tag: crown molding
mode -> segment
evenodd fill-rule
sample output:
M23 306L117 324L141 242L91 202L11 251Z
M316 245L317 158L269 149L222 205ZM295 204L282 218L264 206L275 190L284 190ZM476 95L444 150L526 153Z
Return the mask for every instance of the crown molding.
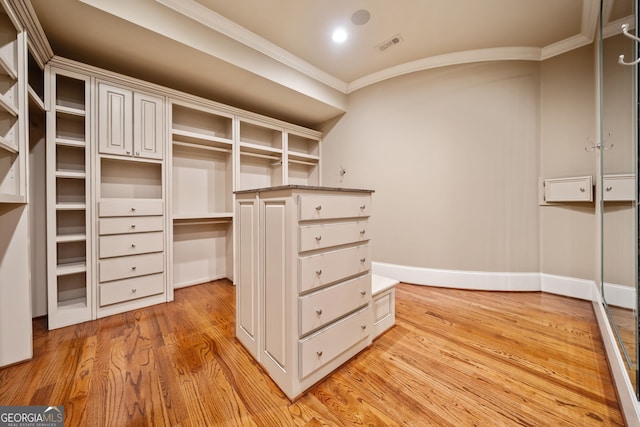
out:
M353 81L348 85L347 94L367 86L402 75L419 71L448 66L469 63L489 61L517 60L526 61L539 61L541 57L541 48L529 47L505 47L501 48L492 48L455 52L426 58L394 66Z
M30 1L18 0L7 0L13 10L17 16L20 22L27 31L28 39L28 44L33 57L37 61L41 68L54 56L53 51L33 8Z
M193 0L154 0L157 2L205 26L253 49L298 71L342 93L346 93L347 83L316 67L285 50L228 19L205 7Z

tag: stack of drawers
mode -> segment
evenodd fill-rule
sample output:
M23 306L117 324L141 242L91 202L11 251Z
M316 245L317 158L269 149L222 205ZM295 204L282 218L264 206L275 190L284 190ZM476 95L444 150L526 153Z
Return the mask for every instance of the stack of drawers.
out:
M98 277L99 285L99 306L103 307L164 293L165 289L164 270L164 221L162 200L104 200L99 203L99 240L98 245L99 267Z
M321 368L351 347L360 342L369 344L372 324L371 302L370 247L369 242L368 219L370 208L370 196L340 195L299 195L298 246L299 284L298 307L300 328L298 332L300 361L300 374L302 378Z
M369 219L371 208L371 190L330 189L322 187L283 186L267 189L236 192L237 300L236 335L288 397L292 400L371 344L373 335L373 313L371 289L371 250L369 232Z

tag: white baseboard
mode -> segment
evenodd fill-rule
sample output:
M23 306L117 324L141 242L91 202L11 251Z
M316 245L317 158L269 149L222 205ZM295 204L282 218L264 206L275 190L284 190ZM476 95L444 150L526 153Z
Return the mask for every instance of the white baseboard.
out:
M592 303L621 407L627 426L640 426L640 405L626 371L626 366L618 347L604 307L600 290L595 281L540 273L513 273L470 271L442 270L372 262L372 273L395 279L401 282L419 285L477 290L510 291L539 291L591 301ZM611 284L604 284L608 304L623 307L634 304L636 298L634 288Z

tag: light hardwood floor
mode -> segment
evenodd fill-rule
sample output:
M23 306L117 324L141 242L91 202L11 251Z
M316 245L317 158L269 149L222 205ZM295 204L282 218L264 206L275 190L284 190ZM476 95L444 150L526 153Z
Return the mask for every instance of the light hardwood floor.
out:
M400 284L397 288L397 325L369 347L294 403L289 402L234 337L234 287L226 280L176 290L174 302L48 332L44 320L34 321L34 360L0 370L0 405L65 405L66 426L141 426L145 425L206 426L248 425L269 426L371 425L376 426L555 426L624 425L590 302L539 293L512 293L453 290Z

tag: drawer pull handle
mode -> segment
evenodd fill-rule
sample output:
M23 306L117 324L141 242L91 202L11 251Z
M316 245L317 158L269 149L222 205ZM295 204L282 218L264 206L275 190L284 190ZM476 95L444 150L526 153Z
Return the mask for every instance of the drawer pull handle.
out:
M134 244L133 242L131 245L132 248L135 248L136 246L135 242Z
M606 191L611 191L612 189L611 185L610 187L609 185L607 188L606 186Z
M320 211L322 208L322 206L320 205L316 206L315 209L316 211Z
M136 270L136 268L138 267L134 266L133 265L132 270Z
M127 155L130 155L131 153L130 149L129 151L128 149L126 152Z
M320 240L321 242L322 236L317 236L316 235L315 240L319 242Z
M316 313L319 315L322 315L323 311L321 308L320 309L316 309Z
M580 191L583 192L585 192L586 191L584 187L580 187Z
M135 155L138 156L140 155L140 152L136 152Z
M136 226L137 225L133 224L132 223L131 228L136 228Z
M362 263L364 263L366 260L366 258L361 258L360 261Z
M323 353L323 351L317 351L316 353L318 357L322 357Z
M131 209L131 212L135 212L136 210L135 206L134 208L133 206Z
M362 235L364 235L366 232L366 230L361 230L360 233Z
M137 291L137 289L136 288L132 288L132 293L136 293Z
M366 295L366 290L362 290L360 291L361 295L364 295L362 296Z
M361 328L363 331L366 330L367 326L368 325L364 324L360 326L362 327Z
M320 276L322 273L322 269L317 270L315 271L316 275Z
M360 208L362 210L364 210L366 207L366 205L361 205Z

